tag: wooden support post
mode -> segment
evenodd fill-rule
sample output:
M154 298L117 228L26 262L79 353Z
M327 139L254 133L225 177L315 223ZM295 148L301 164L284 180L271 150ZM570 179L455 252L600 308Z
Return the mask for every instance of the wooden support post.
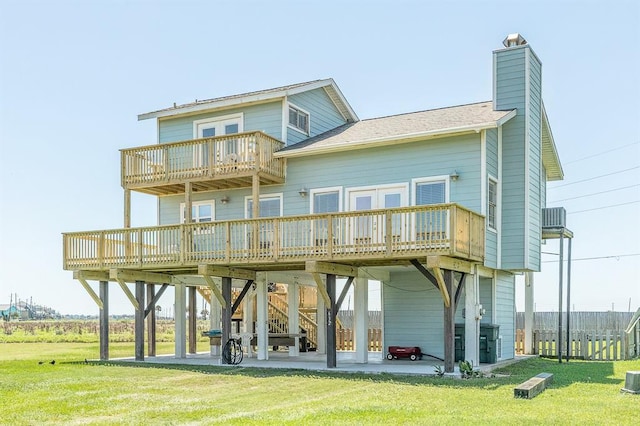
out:
M192 223L192 186L191 182L186 182L185 185L185 223Z
M147 299L150 303L145 310L146 319L147 323L147 355L155 357L156 355L156 324L155 295L155 284L147 284Z
M252 218L256 219L260 217L260 180L257 170L252 177Z
M354 318L356 363L368 363L368 357L369 341L368 336L368 321L369 317L368 310L368 279L364 278L357 278L354 287Z
M100 360L105 361L109 359L109 320L108 281L100 281L99 288L100 297L101 303L99 320L100 336Z
M222 293L223 297L226 302L222 309L222 329L221 344L222 350L224 355L224 348L231 336L232 321L231 320L231 309L232 311L231 300L232 295L231 293L232 281L232 277L222 277ZM223 363L225 363L224 357L223 358Z
M465 318L464 353L464 360L472 362L474 367L479 365L479 327L480 323L479 312L479 277L477 273L466 275L464 286L465 296L465 309L466 313Z
M135 356L136 361L144 361L144 301L145 295L144 290L145 283L142 281L135 281L135 295L137 303L138 304L135 311Z
M299 315L299 286L295 282L288 285L287 297L288 307L288 329L290 334L295 335L300 334ZM288 347L289 356L298 356L300 351L299 348L300 337L294 337L294 345Z
M326 343L327 345L326 350L327 368L335 368L337 364L336 361L337 357L336 348L336 313L335 308L336 280L336 276L332 274L327 274L326 279L326 289L330 303L327 307L327 318L326 327L327 331L326 336Z
M323 326L327 323L327 305L323 297L317 297L316 317L317 329L317 354L326 354L326 335L327 327ZM326 290L322 282L323 288ZM320 294L319 290L316 294Z
M188 353L192 354L196 354L196 346L197 342L196 331L197 307L196 294L196 288L191 285L188 289Z
M130 228L131 226L131 190L125 188L124 193L124 228Z
M268 288L266 280L261 280L257 282L257 319L256 328L258 349L257 356L258 360L268 360L268 329L269 331L268 322Z
M175 284L175 306L174 310L175 314L175 358L186 358L186 325L185 310L186 304L185 285L181 284Z
M535 354L533 339L534 327L534 272L525 272L525 303L524 326L524 354L528 355Z
M455 329L455 303L451 299L449 304L445 299L444 304L444 353L445 359L444 364L445 368L445 372L450 373L454 372L455 354L455 341L454 337ZM443 270L443 276L445 291L449 294L453 294L453 272L449 270Z
M564 248L563 234L561 231L559 242L560 245L559 250L559 299L558 322L558 333L557 338L556 347L558 362L562 364L562 321L563 299L563 270L564 256L563 252Z

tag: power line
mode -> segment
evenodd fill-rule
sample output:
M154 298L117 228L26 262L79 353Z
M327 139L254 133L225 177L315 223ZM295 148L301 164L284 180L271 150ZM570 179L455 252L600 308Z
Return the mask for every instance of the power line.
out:
M618 259L624 257L631 257L640 256L640 253L636 253L634 254L628 254L616 255L602 256L583 258L571 259L572 262L577 261L602 260L603 259L613 259L611 258ZM547 261L542 261L542 263L550 263L557 262L560 260L545 260ZM556 254L554 253L545 253L548 254ZM564 261L568 261L568 259L564 259Z
M605 191L598 192L574 197L558 200L554 200L553 202L558 202L571 200L588 197L597 195L626 189L640 186L640 184L635 184L633 185L616 188Z
M584 157L567 162L563 163L566 165L581 161L592 158L600 156L607 153L626 148L630 146L636 145L640 144L640 142L635 142L615 148L614 148L595 154Z
M637 201L632 201L630 202L611 205L598 207L596 208L589 209L577 211L569 212L566 213L569 214L573 214L592 211L610 208L627 205L636 203L640 203L640 200L635 200Z
M627 169L621 170L614 172L582 180L564 184L562 185L555 186L548 189L554 189L579 183L580 183L593 180L600 178L618 174L632 170L640 168L640 166L636 166Z

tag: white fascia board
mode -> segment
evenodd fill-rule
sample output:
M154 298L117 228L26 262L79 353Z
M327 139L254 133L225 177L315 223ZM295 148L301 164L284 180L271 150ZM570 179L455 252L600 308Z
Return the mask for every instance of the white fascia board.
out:
M496 121L496 123L497 127L501 126L510 120L514 118L517 114L517 109L513 109L504 116Z
M452 128L390 136L389 137L369 139L357 141L331 146L294 150L274 153L274 157L283 158L301 157L314 154L338 152L359 149L364 147L380 145L389 145L407 143L427 138L436 138L449 136L457 134L480 133L482 130L495 128L499 127L496 121L486 123L462 126Z
M276 99L326 86L331 84L335 85L332 79L325 79L310 84L288 89L239 97L235 97L218 101L205 102L198 104L146 113L138 115L138 121L154 118L161 118L171 116L185 115L215 109L223 108L233 106L267 102Z
M360 120L356 113L346 99L346 98L341 91L333 79L331 77L331 85L339 98L343 104L344 104L348 111L351 116L353 122L355 122L360 121Z

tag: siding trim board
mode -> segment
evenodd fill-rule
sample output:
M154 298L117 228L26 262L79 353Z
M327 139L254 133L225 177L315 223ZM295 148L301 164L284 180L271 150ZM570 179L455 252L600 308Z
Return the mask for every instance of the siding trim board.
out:
M498 198L497 200L498 204L497 215L498 213L497 222L499 227L499 231L497 240L496 257L497 269L501 269L502 265L502 211L503 207L502 198L502 176L503 168L502 155L503 141L502 137L503 133L503 128L501 125L498 129L497 147L498 157L497 165L498 167Z
M487 192L487 151L486 130L481 131L480 143L481 147L480 148L481 164L480 162L481 172L481 178L480 182L481 190L481 214L486 216L487 212L487 202L486 198Z
M524 179L525 201L524 212L525 216L524 229L524 242L523 246L524 252L524 269L528 269L530 264L529 259L530 235L530 149L531 145L530 138L530 129L531 125L530 121L531 108L530 104L531 100L531 88L530 49L526 49L525 52L525 132L525 147L524 151L525 157L525 174Z

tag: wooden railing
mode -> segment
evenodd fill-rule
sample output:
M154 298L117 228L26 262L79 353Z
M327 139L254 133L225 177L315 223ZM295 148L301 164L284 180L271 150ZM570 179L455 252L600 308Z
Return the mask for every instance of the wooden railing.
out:
M273 153L282 148L284 143L261 132L252 132L224 136L150 145L121 150L121 183L124 188L134 188L200 179L230 176L255 170L284 179L284 160L274 158Z
M436 205L326 214L253 219L70 233L63 234L64 268L68 270L106 270L113 268L155 269L168 271L201 264L250 265L281 263L302 263L307 260L356 261L360 263L387 261L439 254L477 261L484 260L484 217L456 204Z

